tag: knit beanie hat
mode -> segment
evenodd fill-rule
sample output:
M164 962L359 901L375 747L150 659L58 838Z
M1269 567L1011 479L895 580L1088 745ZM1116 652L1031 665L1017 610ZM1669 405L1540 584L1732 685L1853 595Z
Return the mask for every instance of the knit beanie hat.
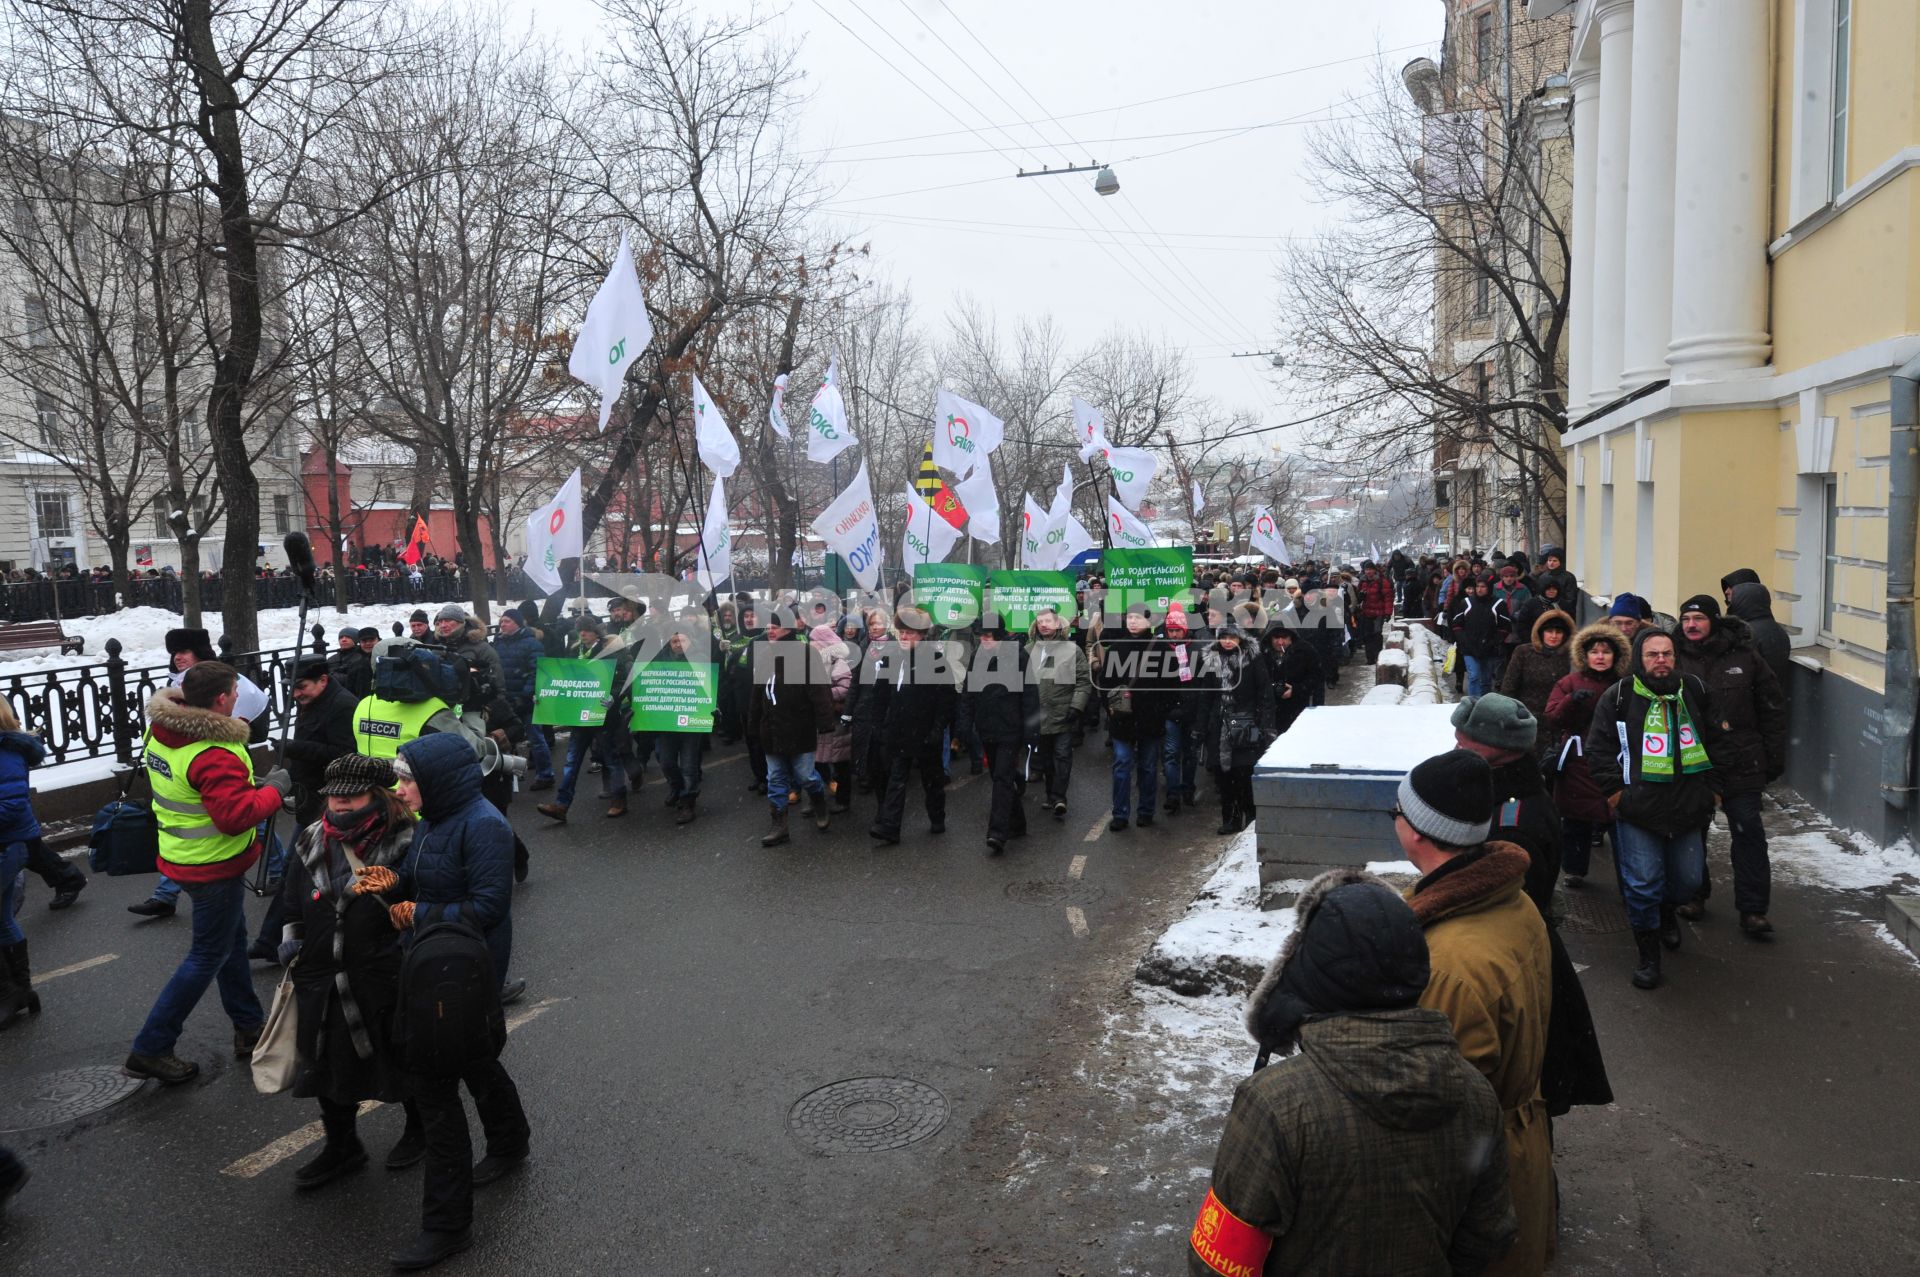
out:
M1715 620L1719 619L1721 615L1720 602L1711 595L1703 593L1688 598L1680 607L1679 614L1683 616L1689 612L1700 612Z
M466 621L466 610L459 604L450 602L442 606L435 615L435 622L446 621Z
M1474 846L1487 841L1496 804L1489 763L1479 755L1460 748L1421 761L1403 779L1396 794L1401 814L1415 831L1435 842L1456 847Z
M425 610L416 608L409 617L409 622L420 622L425 623L429 622L429 616Z
M1646 619L1650 614L1650 610L1644 600L1632 593L1622 593L1615 597L1608 613L1609 618L1628 617L1638 620Z
M817 625L810 630L808 636L811 643L816 646L821 647L829 646L841 641L838 634L830 625Z
M1522 702L1498 693L1478 697L1468 696L1461 701L1451 715L1451 724L1466 738L1491 747L1511 751L1529 751L1537 740L1538 721Z
M502 614L502 621L509 619L513 620L517 626L525 628L526 623L521 612L516 608L506 608Z

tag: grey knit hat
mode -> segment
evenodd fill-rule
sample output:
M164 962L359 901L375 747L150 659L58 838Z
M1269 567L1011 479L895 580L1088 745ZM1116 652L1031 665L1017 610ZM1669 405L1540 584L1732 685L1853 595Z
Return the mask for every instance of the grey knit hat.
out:
M435 621L464 621L467 615L465 609L457 603L447 603L440 608L436 614Z
M1498 693L1477 697L1465 697L1451 714L1451 723L1461 734L1478 743L1502 750L1523 752L1534 748L1538 732L1538 721L1522 702Z
M1435 842L1455 847L1471 847L1487 841L1495 808L1491 768L1485 759L1469 750L1458 749L1426 759L1417 765L1402 779L1396 795L1401 815L1415 831Z

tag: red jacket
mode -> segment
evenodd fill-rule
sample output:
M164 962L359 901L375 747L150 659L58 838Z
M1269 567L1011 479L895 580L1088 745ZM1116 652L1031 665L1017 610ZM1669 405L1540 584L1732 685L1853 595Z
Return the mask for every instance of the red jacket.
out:
M222 833L235 834L250 831L281 809L283 797L273 788L253 785L245 765L227 749L212 749L202 752L188 768L187 779L206 806L210 820ZM176 689L166 688L149 703L149 724L154 739L171 748L181 748L209 739L246 747L249 728L243 721L184 705ZM158 869L178 883L212 882L243 876L259 856L258 840L246 851L230 859L202 865L185 865L157 859Z
M1383 576L1376 576L1370 580L1362 575L1357 584L1361 599L1361 615L1366 618L1389 618L1393 615L1394 593L1392 583Z

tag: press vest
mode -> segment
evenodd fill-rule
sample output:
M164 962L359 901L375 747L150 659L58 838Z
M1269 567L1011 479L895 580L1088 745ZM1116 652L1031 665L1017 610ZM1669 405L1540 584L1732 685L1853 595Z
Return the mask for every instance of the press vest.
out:
M399 702L368 696L359 702L354 712L355 752L365 756L395 759L401 746L420 737L430 719L437 713L451 710L446 702L436 697L418 702Z
M158 848L161 859L180 865L213 864L244 854L256 839L252 827L235 834L225 834L214 824L197 790L188 780L188 770L201 754L214 749L226 749L241 761L250 783L253 779L252 760L244 745L200 740L179 748L165 745L150 734L145 742L145 763L150 778L154 813L158 827Z

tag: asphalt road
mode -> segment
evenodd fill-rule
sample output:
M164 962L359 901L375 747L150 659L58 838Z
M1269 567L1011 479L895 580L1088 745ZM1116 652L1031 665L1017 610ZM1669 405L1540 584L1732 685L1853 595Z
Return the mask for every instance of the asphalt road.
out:
M443 1267L449 1273L891 1273L980 1271L968 1257L994 1238L994 1270L1051 1273L1099 1221L994 1192L1021 1133L992 1126L1064 1045L1082 1046L1098 1029L1063 1009L1124 992L1143 935L1182 907L1219 845L1212 806L1116 835L1106 830L1107 759L1097 735L1080 750L1068 818L1034 815L1031 834L994 859L983 845L988 785L958 764L945 835L931 836L913 793L901 845L878 848L867 835L871 796L824 834L797 820L791 845L764 851L765 801L747 793L738 746L710 753L701 819L683 830L671 824L656 770L623 820L602 818L590 778L569 826L551 827L522 795L512 815L533 850L532 878L516 892L514 973L530 980L503 1060L519 1084L534 1132L532 1159L516 1176L480 1191L474 1250ZM256 1095L244 1064L230 1058L230 1028L211 990L193 1016L179 1050L204 1068L198 1081L166 1092L154 1085L80 1120L0 1136L29 1159L35 1179L0 1227L0 1272L327 1273L382 1270L388 1250L418 1226L419 1170L389 1173L378 1162L401 1128L397 1109L361 1118L373 1166L314 1194L296 1194L291 1173L316 1148L287 1148L318 1115L313 1102ZM50 1073L116 1064L187 942L188 916L145 922L123 912L154 880L95 876L76 908L51 915L36 879L24 913L46 1012L0 1035L0 1074L11 1101L37 1091ZM789 1110L817 1087L864 1077L911 1079L904 1101L827 1105L855 1128L885 1133L894 1121L939 1129L905 1148L827 1155L789 1132ZM255 964L263 1003L279 972Z

